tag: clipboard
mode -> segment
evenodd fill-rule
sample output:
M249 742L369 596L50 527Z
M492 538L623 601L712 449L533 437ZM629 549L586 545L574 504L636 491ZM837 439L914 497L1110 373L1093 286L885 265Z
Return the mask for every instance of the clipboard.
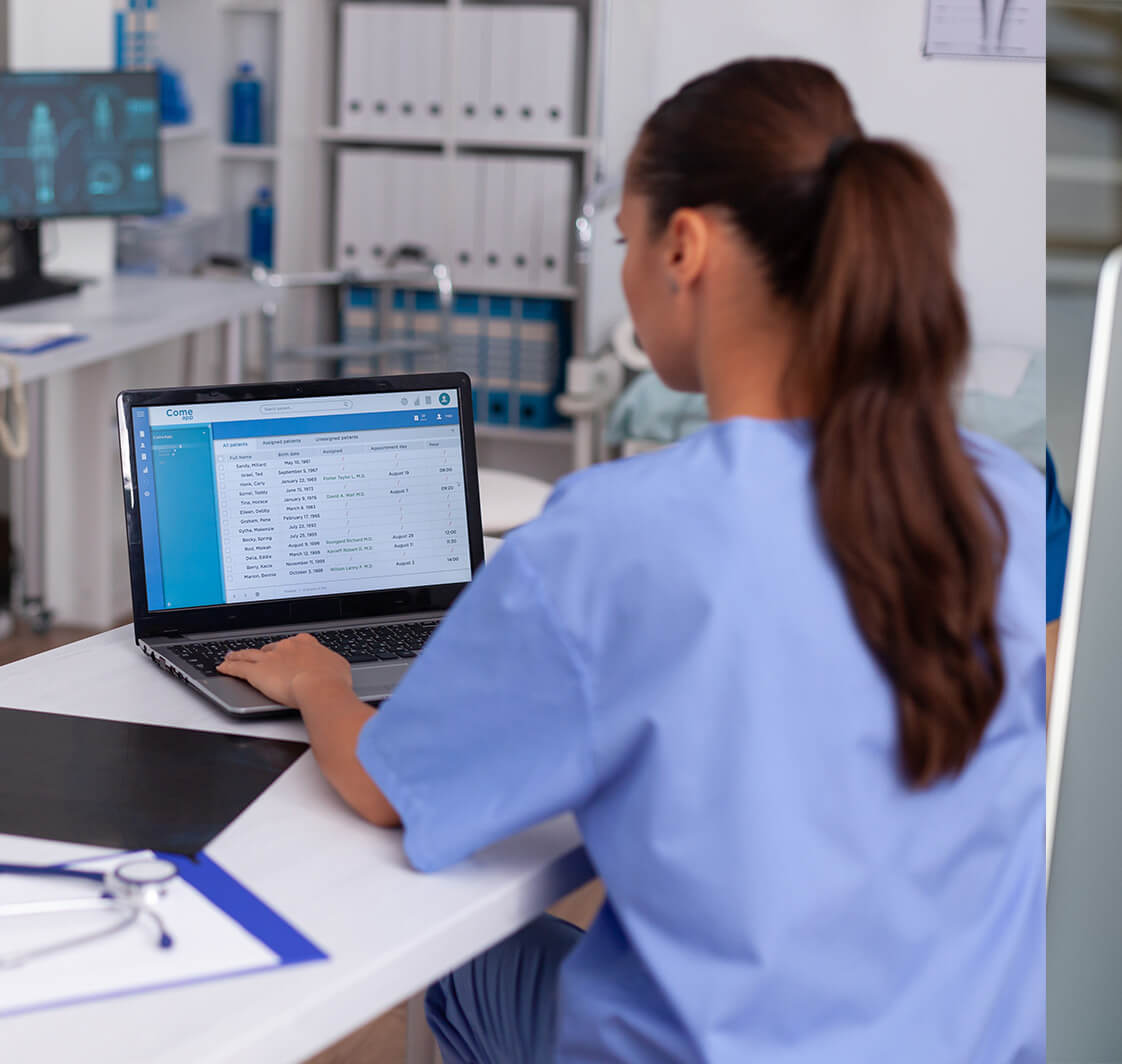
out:
M159 950L139 922L118 935L68 949L20 967L0 970L0 1018L53 1008L239 976L263 973L290 965L328 959L324 951L204 853L191 857L154 851L121 852L73 861L57 866L99 870L135 856L158 856L174 862L181 876L160 912L175 940L170 950ZM14 884L3 881L18 877L0 877L0 888L18 889L38 899L53 888L72 896L75 889L69 883L35 879ZM7 848L0 835L0 854Z

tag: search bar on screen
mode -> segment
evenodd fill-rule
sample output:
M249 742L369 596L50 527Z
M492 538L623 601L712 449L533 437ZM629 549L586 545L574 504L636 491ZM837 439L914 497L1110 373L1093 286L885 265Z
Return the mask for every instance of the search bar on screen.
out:
M350 400L330 400L319 402L309 402L275 403L265 404L260 407L261 413L269 415L286 414L300 414L322 412L334 412L351 410L354 406L354 402Z

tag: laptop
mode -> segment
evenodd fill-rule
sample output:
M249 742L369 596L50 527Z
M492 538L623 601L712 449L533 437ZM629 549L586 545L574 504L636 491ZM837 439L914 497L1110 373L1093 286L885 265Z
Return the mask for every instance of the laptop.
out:
M439 373L370 378L121 392L117 402L135 639L150 660L233 716L250 717L287 712L242 681L216 672L228 650L254 647L307 630L351 662L357 697L375 703L389 695L484 557L470 383L463 373Z

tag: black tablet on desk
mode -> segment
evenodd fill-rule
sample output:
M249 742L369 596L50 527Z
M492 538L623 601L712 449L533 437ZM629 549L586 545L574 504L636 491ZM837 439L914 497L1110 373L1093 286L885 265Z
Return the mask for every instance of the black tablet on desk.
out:
M147 849L191 855L203 849L308 749L307 743L13 709L0 708L0 833L132 850Z

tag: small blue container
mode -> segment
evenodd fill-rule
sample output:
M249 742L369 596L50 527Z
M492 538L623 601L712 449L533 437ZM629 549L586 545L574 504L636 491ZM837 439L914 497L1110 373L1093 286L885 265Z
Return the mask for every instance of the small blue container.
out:
M274 244L273 240L274 220L274 208L270 188L264 187L259 190L257 197L249 212L249 259L271 270L274 264Z
M231 111L230 142L237 144L262 144L262 84L254 75L254 69L251 63L241 63L238 69L238 75L231 85L230 103Z

